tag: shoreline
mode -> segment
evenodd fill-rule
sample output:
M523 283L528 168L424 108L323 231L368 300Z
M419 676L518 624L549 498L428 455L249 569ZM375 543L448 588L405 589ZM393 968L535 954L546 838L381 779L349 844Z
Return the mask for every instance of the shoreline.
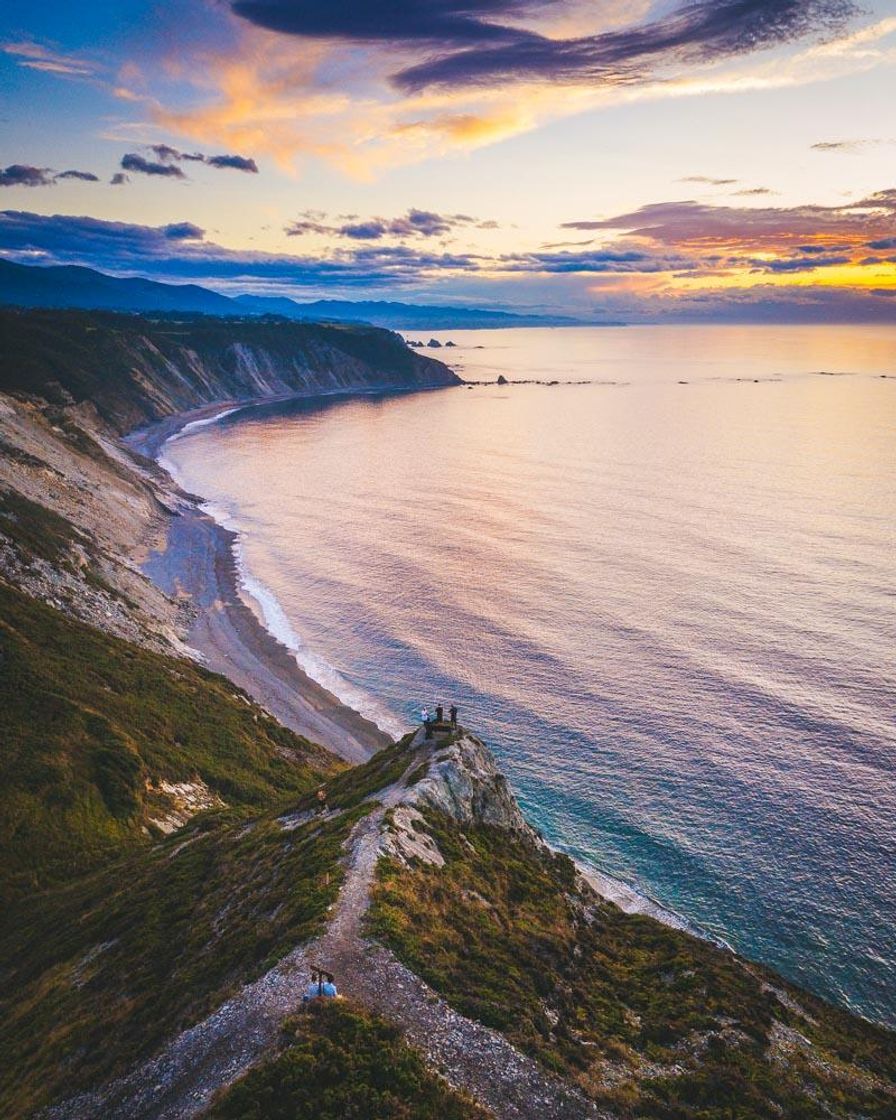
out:
M240 401L222 402L184 413L125 436L123 442L133 452L153 460L177 488L178 501L161 547L154 550L141 562L141 569L162 591L189 607L192 616L182 640L208 669L223 674L271 712L283 725L328 749L351 764L361 763L393 741L391 736L301 669L295 654L263 624L242 592L237 556L238 534L218 523L200 504L203 499L184 490L160 461L165 444L194 424L204 426L242 409L279 402L267 397L263 402Z
M196 613L185 636L185 644L197 652L205 666L228 677L266 707L281 723L323 745L351 764L365 762L373 753L392 742L392 737L301 668L295 652L273 634L250 602L242 583L238 560L239 534L223 525L202 507L203 497L185 491L164 463L164 447L193 427L205 427L241 410L310 397L291 395L275 399L221 402L183 413L127 435L124 441L130 449L153 460L177 488L181 501L168 530L164 550L152 552L141 568L165 592L190 602ZM642 914L733 952L733 948L699 929L685 918L621 880L570 856L582 877L598 895L628 913ZM359 394L319 394L321 399Z

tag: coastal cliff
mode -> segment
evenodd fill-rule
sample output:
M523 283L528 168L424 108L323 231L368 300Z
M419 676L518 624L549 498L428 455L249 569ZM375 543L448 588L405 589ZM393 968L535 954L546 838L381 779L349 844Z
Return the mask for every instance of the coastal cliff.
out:
M444 364L411 351L395 333L361 324L292 323L275 319L155 318L100 312L0 310L0 577L69 616L158 652L190 656L235 682L292 730L357 763L389 741L387 735L302 672L292 654L266 631L241 595L234 556L235 535L220 527L148 457L189 415L204 415L226 406L342 393L420 390L452 385L458 380ZM138 427L140 438L121 439Z
M58 407L88 402L119 435L172 416L219 403L358 391L417 389L457 384L460 380L441 362L410 350L399 336L384 329L357 324L291 322L273 318L222 319L202 316L150 317L102 312L62 311L24 311L0 309L0 392L35 395Z
M417 729L393 743L297 673L287 651L261 630L237 594L228 538L152 463L130 453L118 433L228 399L339 387L422 387L446 383L447 369L402 351L388 333L360 331L338 348L329 327L309 328L305 350L279 365L274 345L211 322L157 325L125 316L38 315L28 321L29 348L4 356L0 414L0 703L5 722L0 759L0 881L4 902L0 944L0 1113L11 1120L126 1120L367 1115L447 1120L574 1120L603 1117L680 1120L890 1118L896 1105L896 1042L892 1033L804 992L760 966L643 915L624 913L594 890L569 858L551 850L527 820L487 743L467 728ZM370 759L351 767L289 724L290 716L367 741ZM346 1002L298 1013L310 968L332 969ZM243 650L222 675L196 651L197 620ZM86 331L72 355L64 349L71 332ZM293 692L306 708L280 707Z

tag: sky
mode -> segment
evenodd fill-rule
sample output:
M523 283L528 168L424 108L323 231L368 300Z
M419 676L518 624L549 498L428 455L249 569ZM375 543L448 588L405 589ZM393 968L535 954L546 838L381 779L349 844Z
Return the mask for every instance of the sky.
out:
M307 300L320 298L383 299L566 314L601 321L896 321L896 0L344 0L80 0L4 0L0 17L0 255L27 264L84 264L109 273Z

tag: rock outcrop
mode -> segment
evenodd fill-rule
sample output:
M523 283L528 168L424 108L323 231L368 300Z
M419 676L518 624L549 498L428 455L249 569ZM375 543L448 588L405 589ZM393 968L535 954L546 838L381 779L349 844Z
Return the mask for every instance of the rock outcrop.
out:
M383 853L404 863L416 860L436 866L444 865L444 858L435 841L427 831L426 810L433 809L450 817L463 826L485 824L504 829L535 845L544 844L539 835L526 821L491 751L477 736L463 729L443 741L426 741L421 728L411 745L414 749L429 747L420 768L426 771L402 791L400 801L393 809L383 832L381 846Z
M437 744L429 761L426 775L408 790L405 799L406 803L432 807L452 817L462 824L484 823L524 834L536 836L523 816L510 790L507 780L498 768L494 756L481 740L470 732L461 730L456 738L441 746Z

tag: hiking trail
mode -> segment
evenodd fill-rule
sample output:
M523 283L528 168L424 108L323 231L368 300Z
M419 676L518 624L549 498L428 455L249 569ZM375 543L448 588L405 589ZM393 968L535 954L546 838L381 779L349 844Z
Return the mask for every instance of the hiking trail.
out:
M43 1110L40 1120L187 1120L204 1115L216 1095L281 1048L283 1022L299 1010L311 969L317 962L335 975L341 994L403 1028L407 1041L421 1053L428 1067L502 1120L606 1120L608 1114L514 1047L497 1032L456 1012L388 949L367 937L363 924L382 843L382 827L388 810L401 805L408 795L407 777L443 745L425 740L421 729L408 748L410 762L399 779L371 796L379 805L355 825L346 842L343 858L345 877L327 926L320 937L293 950L261 978L247 985L201 1022L173 1037L160 1052L111 1083Z

